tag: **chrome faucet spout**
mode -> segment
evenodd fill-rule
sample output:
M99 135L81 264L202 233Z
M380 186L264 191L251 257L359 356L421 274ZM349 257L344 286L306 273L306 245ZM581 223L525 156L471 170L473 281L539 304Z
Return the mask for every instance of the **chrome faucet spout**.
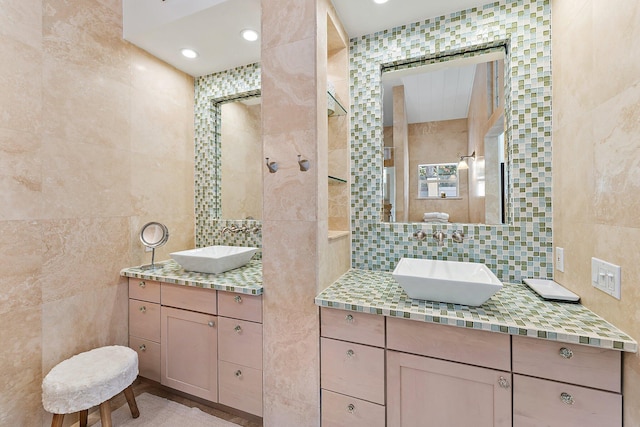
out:
M444 242L447 234L440 230L433 233L432 238L437 241L438 246L444 246Z

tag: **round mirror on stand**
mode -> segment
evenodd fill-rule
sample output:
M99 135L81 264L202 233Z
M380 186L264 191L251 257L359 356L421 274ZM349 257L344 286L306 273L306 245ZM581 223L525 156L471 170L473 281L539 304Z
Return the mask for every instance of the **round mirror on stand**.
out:
M169 235L168 229L165 225L158 222L149 222L142 227L140 234L140 239L143 245L148 248L151 248L152 252L152 260L150 265L142 267L153 269L155 268L155 249L162 246L167 242Z

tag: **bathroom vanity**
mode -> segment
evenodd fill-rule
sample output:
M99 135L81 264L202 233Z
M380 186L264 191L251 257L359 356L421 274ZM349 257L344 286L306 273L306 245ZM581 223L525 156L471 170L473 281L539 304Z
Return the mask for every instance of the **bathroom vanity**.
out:
M157 263L156 269L126 268L120 274L129 278L129 346L138 352L140 376L153 380L172 388L258 416L262 416L262 284L261 261L251 261L244 267L216 275L186 272L174 260Z
M621 351L637 352L637 343L612 325L580 305L543 301L524 285L506 284L501 291L480 307L474 307L409 299L389 273L352 270L316 297L316 304L320 306L322 427L351 426L383 427L436 426L500 426L529 427L540 426L613 427L622 425Z

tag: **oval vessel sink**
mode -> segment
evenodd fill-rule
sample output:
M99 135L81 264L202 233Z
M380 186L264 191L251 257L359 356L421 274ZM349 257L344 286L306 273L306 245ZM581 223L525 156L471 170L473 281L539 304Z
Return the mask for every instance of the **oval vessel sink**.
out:
M259 248L251 247L223 246L210 246L205 247L170 253L170 256L187 271L206 273L220 273L241 267L248 263Z
M394 278L405 291L410 298L458 304L472 306L477 306L481 305L502 288L502 284L489 268L481 263L463 262L407 258L401 258L392 274Z

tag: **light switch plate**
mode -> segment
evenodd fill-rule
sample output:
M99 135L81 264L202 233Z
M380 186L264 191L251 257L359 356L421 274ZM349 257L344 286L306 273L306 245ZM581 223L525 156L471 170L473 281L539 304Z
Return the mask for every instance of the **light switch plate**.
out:
M592 283L593 286L610 295L618 299L621 299L621 267L599 259L594 257L591 258Z

